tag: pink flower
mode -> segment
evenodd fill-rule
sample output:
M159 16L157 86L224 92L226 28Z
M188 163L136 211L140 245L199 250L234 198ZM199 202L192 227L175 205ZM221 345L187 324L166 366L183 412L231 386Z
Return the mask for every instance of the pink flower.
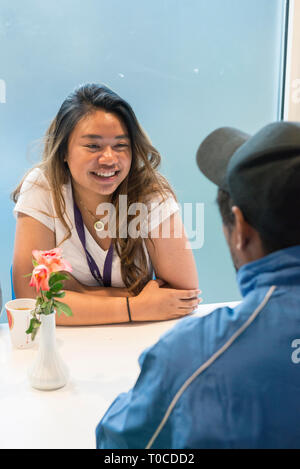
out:
M49 291L49 284L50 272L46 265L38 265L33 270L31 279L30 284L31 287L35 287L38 293L39 292L41 288L42 291Z
M62 251L60 248L56 248L48 251L41 251L35 250L32 252L33 256L38 263L43 265L47 267L50 273L54 272L63 271L71 272L72 270L71 265L66 261L62 257Z

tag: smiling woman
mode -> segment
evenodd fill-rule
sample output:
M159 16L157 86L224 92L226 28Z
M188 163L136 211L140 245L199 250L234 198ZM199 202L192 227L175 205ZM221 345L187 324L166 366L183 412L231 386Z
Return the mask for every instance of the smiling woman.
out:
M57 323L69 325L113 323L129 321L160 320L184 316L194 310L199 302L197 273L193 256L184 232L174 192L167 181L157 170L161 158L141 127L130 105L107 87L90 84L81 87L67 97L46 133L43 160L27 174L13 194L17 219L13 267L13 279L16 297L29 297L35 295L24 277L31 269L31 254L33 250L50 250L57 246L62 247L64 256L72 266L72 276L66 285L66 301L74 312L74 317L66 319L60 318ZM128 227L136 215L130 208L141 205L145 207L144 218L137 223L137 235L128 234ZM165 222L171 226L170 235L167 239L162 235ZM114 216L104 216L111 206ZM157 279L152 280L154 271Z
M129 174L132 158L130 140L125 124L115 115L104 110L98 110L93 113L86 116L78 123L71 136L68 147L68 154L65 160L68 164L69 169L72 175L73 185L73 189L80 201L90 207L95 214L98 203L111 201L111 196ZM100 128L102 134L97 134Z

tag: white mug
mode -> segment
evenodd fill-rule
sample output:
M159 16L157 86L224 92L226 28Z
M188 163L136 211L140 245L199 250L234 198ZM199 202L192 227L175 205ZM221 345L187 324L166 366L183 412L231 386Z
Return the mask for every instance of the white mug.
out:
M31 347L35 344L37 337L33 342L31 339L31 334L26 334L26 331L29 327L32 316L31 314L35 307L36 299L24 298L22 299L18 299L12 300L6 303L5 308L6 309L12 344L15 348L25 349Z

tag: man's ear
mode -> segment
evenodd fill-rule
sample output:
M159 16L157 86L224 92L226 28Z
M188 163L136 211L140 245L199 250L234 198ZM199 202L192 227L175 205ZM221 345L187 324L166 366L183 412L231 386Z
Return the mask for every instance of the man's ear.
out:
M247 246L251 237L251 226L246 222L243 214L239 207L233 205L232 210L233 215L234 213L235 221L234 225L235 227L235 245L236 249L240 251L244 250Z

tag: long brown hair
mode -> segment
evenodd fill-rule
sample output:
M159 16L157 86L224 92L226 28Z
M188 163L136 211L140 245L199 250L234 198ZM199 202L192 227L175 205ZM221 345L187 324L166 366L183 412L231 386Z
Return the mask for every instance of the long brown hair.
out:
M136 295L140 292L149 279L149 272L142 238L120 237L118 228L119 202L119 195L127 195L127 208L134 203L140 202L144 203L152 194L160 194L164 201L171 192L176 201L175 195L167 181L157 170L161 160L160 154L152 145L148 137L140 125L130 105L114 92L105 86L94 84L87 84L81 86L66 98L46 133L42 161L37 165L44 173L48 180L53 199L56 215L62 223L66 230L66 235L63 241L71 237L71 230L65 218L65 202L62 192L62 186L68 182L71 175L65 160L67 155L69 138L78 122L88 114L100 109L116 114L126 126L130 138L132 153L132 161L129 173L125 180L121 183L112 196L112 202L115 206L117 218L116 222L117 234L113 241L115 250L120 258L122 279L127 288ZM16 202L26 175L12 194L12 199ZM128 222L135 217L128 215Z

